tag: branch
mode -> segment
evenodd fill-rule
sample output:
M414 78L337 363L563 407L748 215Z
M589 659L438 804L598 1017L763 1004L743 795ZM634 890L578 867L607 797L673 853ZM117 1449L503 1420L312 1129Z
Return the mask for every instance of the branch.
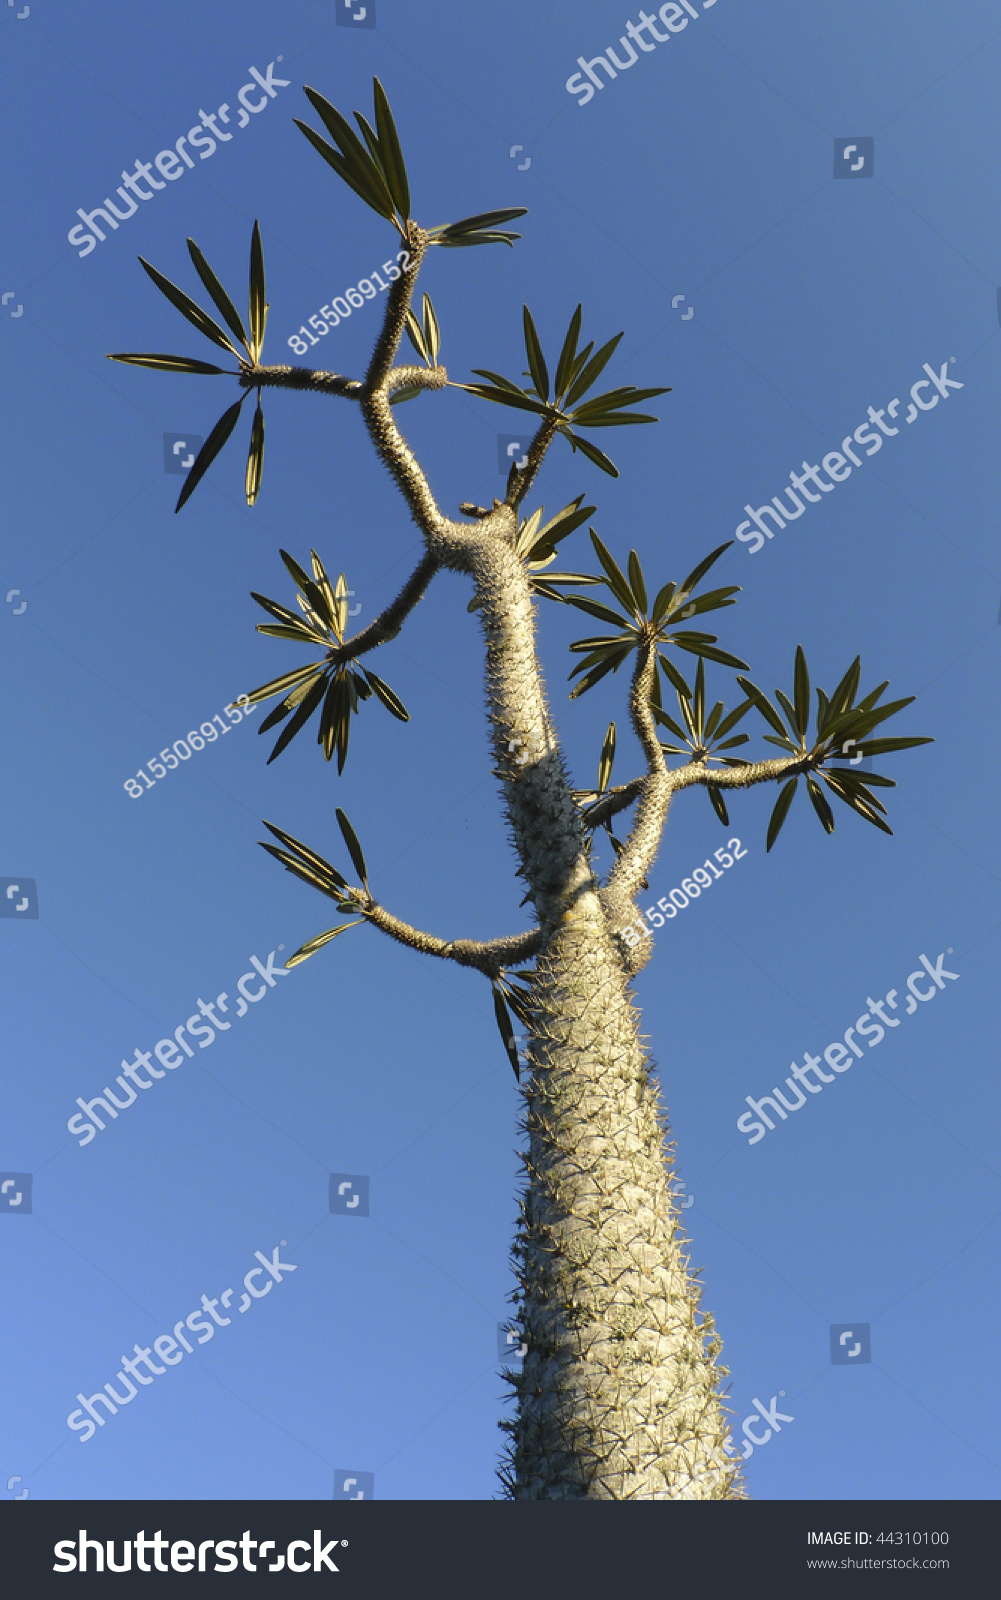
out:
M518 472L505 499L505 503L515 508L521 504L528 494L556 432L558 422L554 416L548 416L543 419L535 436L528 447L526 466Z
M615 815L630 806L641 792L646 779L645 775L636 778L624 785L616 786L608 791L583 811L583 820L587 829L595 829L603 825Z
M364 386L361 382L339 374L302 367L281 365L264 367L245 364L238 375L244 389L269 387L311 391L360 400Z
M374 901L368 901L361 890L350 890L352 897L358 900L360 909L365 918L395 940L424 954L454 961L459 965L475 968L494 981L504 968L516 966L537 954L542 944L542 935L539 929L528 930L515 935L486 942L470 940L444 940L415 928L390 913Z
M722 788L747 788L759 783L775 780L795 772L809 771L810 765L808 757L798 755L782 758L777 758L719 771L711 769L704 763L694 763L671 770L667 775L671 792L698 784Z
M648 775L641 781L640 798L632 829L608 878L606 888L611 901L631 902L645 881L658 849L673 789L671 777L666 768L650 706L650 695L657 668L656 637L643 639L639 649L630 691L630 715L632 724L647 759Z
M328 651L327 660L337 662L352 660L397 636L405 619L421 600L431 580L439 569L439 563L435 557L425 554L395 600L354 637Z

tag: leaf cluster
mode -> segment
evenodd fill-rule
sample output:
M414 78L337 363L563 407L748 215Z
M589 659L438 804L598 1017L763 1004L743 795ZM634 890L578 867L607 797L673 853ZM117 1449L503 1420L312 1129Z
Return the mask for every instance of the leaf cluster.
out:
M549 372L531 312L526 304L523 308L523 328L531 387L524 387L489 369L472 369L486 383L454 385L479 397L554 420L556 429L591 462L612 477L619 476L613 461L592 443L576 430L654 422L659 419L651 415L625 410L627 406L671 391L662 387L640 389L628 384L584 400L614 353L624 334L615 335L594 354L594 341L579 349L582 316L581 304L575 310L557 360L551 394Z
M268 764L277 758L319 708L320 714L317 739L328 762L337 750L338 774L343 771L348 749L351 716L358 713L359 702L374 696L400 721L409 721L409 713L395 692L375 673L351 660L339 660L333 652L343 644L348 611L348 590L343 572L332 586L317 552L311 551L312 577L283 549L279 555L299 589L296 595L300 615L253 591L252 598L276 620L272 623L258 625L257 630L265 635L326 647L328 656L282 675L250 693L249 703L255 704L282 692L283 698L264 720L257 732L263 734L282 721L286 723L269 757Z
M669 754L688 755L690 764L718 762L730 768L748 765L744 759L722 753L748 743L747 733L732 735L732 730L755 703L748 697L727 714L723 700L708 707L706 698L703 659L697 663L694 685L690 688L676 668L670 668L671 679L676 691L682 726L660 707L650 707L654 718L682 742L678 745L661 742L661 748ZM707 793L717 815L724 826L730 825L727 809L721 789L709 782Z
M592 527L589 533L604 574L602 581L622 609L619 613L598 601L576 595L566 596L567 603L600 621L618 628L619 633L585 638L570 644L571 652L584 654L584 659L571 671L570 678L584 675L570 696L575 698L593 688L609 671L616 671L641 644L653 641L659 646L671 646L726 666L744 668L748 664L718 647L716 635L676 626L693 616L734 604L733 596L739 592L739 586L725 586L696 595L695 590L709 570L733 541L721 545L691 571L680 586L669 582L661 588L650 605L646 583L636 551L630 551L627 578ZM657 655L661 669L682 695L692 695L684 679L664 654ZM655 679L653 705L659 706L659 682Z
M187 357L154 353L120 353L109 355L108 359L161 371L199 375L247 376L259 365L264 339L268 308L266 297L263 251L259 223L255 220L251 243L249 283L248 333L231 299L193 239L187 238L188 253L202 282L229 330L229 334L193 300L142 257L139 263L168 300L206 338L238 359L238 373ZM187 474L174 511L183 507L233 432L250 391L249 385L239 399L223 413L206 439ZM248 506L254 506L259 493L263 467L264 425L259 384L245 477L245 493Z
M285 964L287 969L293 968L349 928L357 925L366 919L369 896L365 860L355 832L343 811L338 807L336 813L338 824L352 860L365 888L365 897L349 885L344 877L330 863L289 834L266 821L265 825L283 848L264 841L259 841L263 849L282 863L286 870L334 900L340 913L362 913L355 921L338 925L319 934L300 947Z
M767 827L766 850L774 845L803 776L811 804L827 834L834 831L834 814L817 778L841 801L886 835L893 831L883 819L888 813L872 790L896 786L893 780L871 772L864 778L849 765L836 766L838 760L850 763L849 748L862 756L878 756L933 742L927 737L871 737L874 729L914 701L914 695L879 705L888 684L886 680L857 702L861 671L860 657L856 657L830 696L817 687L816 722L812 742L808 744L810 717L810 679L804 651L799 645L795 655L792 698L779 689L774 695L782 716L761 690L748 679L739 676L739 683L773 731L764 739L792 755L803 757L803 769L784 782Z

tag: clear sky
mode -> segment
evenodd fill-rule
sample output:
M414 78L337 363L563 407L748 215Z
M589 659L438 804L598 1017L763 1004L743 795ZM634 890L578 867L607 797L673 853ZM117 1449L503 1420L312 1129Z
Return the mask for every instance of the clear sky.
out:
M271 311L264 360L285 362L299 326L395 255L397 236L334 177L295 129L304 83L370 116L373 72L385 83L407 156L416 218L428 226L495 206L528 205L517 247L433 252L426 271L450 375L522 371L521 303L529 302L551 361L578 300L588 340L626 331L607 376L617 384L666 385L657 425L594 435L622 469L614 483L557 441L537 486L549 514L583 491L613 552L638 551L654 590L698 560L879 411L890 434L761 548L737 542L714 570L744 591L717 630L765 689L790 688L796 644L828 691L860 651L864 686L917 697L891 730L937 741L876 764L892 777L889 839L840 806L828 839L801 793L772 854L764 853L773 788L734 798L726 830L697 791L678 796L650 883L651 904L734 837L744 854L662 930L636 987L692 1203L684 1218L730 1369L734 1429L776 1399L784 1420L745 1464L753 1497L983 1499L998 1495L998 936L999 366L1001 25L995 0L728 0L663 9L633 63L589 97L566 82L641 19L620 3L415 4L297 0L140 8L119 0L36 0L0 11L3 242L0 248L3 506L0 516L2 1121L0 1490L40 1498L329 1498L344 1478L372 1472L377 1498L491 1498L502 1437L496 1326L509 1311L519 1101L483 979L410 954L363 927L271 984L256 975L332 922L326 903L258 848L265 816L348 869L333 810L342 805L364 843L375 893L391 910L445 936L491 937L526 925L484 732L479 632L464 579L441 576L397 640L371 661L413 712L406 727L365 703L342 778L306 734L269 767L270 740L223 713L234 698L305 659L296 645L259 636L251 589L294 604L278 547L345 573L362 624L391 598L420 553L416 532L350 407L300 395L267 394L264 484L254 510L242 498L249 415L180 515L163 445L208 435L236 384L111 365L106 351L151 350L214 357L138 267L139 253L207 305L183 243L191 234L242 308L253 219L261 219ZM497 435L518 439L519 416L453 390L404 407L400 418L444 508L502 493ZM575 779L592 784L606 722L619 723L618 782L639 771L620 673L570 705L567 644L592 628L543 601L538 647ZM900 1025L752 1145L736 1118L893 990ZM224 992L230 1022L83 1144L66 1129L76 1107ZM205 1296L225 1320L90 1435L66 1419L139 1349L185 1322ZM360 375L377 330L382 295L318 338L316 365ZM206 721L217 736L133 798L125 780ZM329 1175L370 1179L370 1216L329 1211ZM91 247L68 232L108 196L124 219ZM119 177L173 149L131 216ZM594 567L584 529L566 543L566 565ZM715 667L708 692L735 704L733 672Z

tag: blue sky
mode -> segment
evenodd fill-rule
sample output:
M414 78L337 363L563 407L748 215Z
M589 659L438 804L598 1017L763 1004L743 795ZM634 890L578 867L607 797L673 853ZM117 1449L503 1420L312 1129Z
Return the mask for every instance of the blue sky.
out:
M297 646L257 636L252 589L292 601L278 547L344 571L365 622L393 595L420 553L414 528L349 408L300 395L267 395L264 487L252 511L242 498L247 419L179 517L162 436L207 436L235 385L110 365L105 352L150 349L213 357L138 267L139 253L204 302L183 242L191 234L242 306L252 221L261 219L271 311L264 359L282 362L300 324L395 253L396 235L326 170L292 123L308 113L302 83L370 114L373 72L388 91L408 160L415 215L426 226L504 204L529 206L517 248L433 252L420 283L434 297L449 374L522 370L521 303L553 353L579 300L587 339L626 333L607 374L617 383L666 384L657 426L601 435L622 473L613 483L558 442L537 484L548 513L584 491L598 531L621 559L634 546L655 588L684 572L854 429L933 370L960 384L761 550L735 543L715 571L744 590L718 631L765 689L789 688L797 643L827 690L860 651L864 684L918 697L893 730L937 741L886 760L892 840L842 808L827 839L801 794L773 852L764 853L772 789L735 798L724 830L699 792L678 795L649 890L654 901L735 836L747 854L662 930L636 987L690 1195L685 1222L730 1369L734 1427L776 1395L791 1420L746 1462L756 1498L994 1498L999 1490L997 1328L997 949L996 706L1001 592L998 325L1001 28L992 1L722 0L581 105L564 84L640 15L604 1L496 8L375 0L375 25L337 26L333 0L133 8L35 0L0 14L4 201L0 660L4 684L0 879L36 882L38 914L1 918L4 1100L0 1169L33 1175L31 1215L0 1210L5 1285L0 1482L16 1475L34 1498L330 1498L337 1469L373 1473L377 1498L490 1499L501 1441L496 1325L508 1312L519 1103L483 979L406 953L363 927L263 991L262 999L82 1148L65 1126L76 1105L240 977L330 925L325 905L257 848L265 816L346 867L333 812L341 804L362 836L375 892L391 909L442 935L490 937L525 925L484 735L479 634L464 580L446 574L374 665L412 710L408 726L365 704L341 779L306 734L269 767L260 709L133 799L124 780L235 698L300 661ZM858 1063L752 1147L735 1126L740 1112L909 975L946 952L951 979ZM517 415L452 391L405 407L401 420L445 509L502 492L496 435L517 433ZM607 720L619 722L618 781L637 772L620 675L568 704L572 613L544 607L539 650L572 772L591 784ZM231 1320L84 1441L65 1419L141 1348L232 1286ZM225 103L234 136L173 179L82 258L66 235L120 180ZM316 364L360 374L378 327L379 305L367 303L329 333ZM240 1316L243 1276L276 1249L297 1269ZM330 1173L370 1177L370 1216L329 1213ZM873 137L873 176L835 181L835 140ZM271 65L288 82L239 129L237 92ZM871 1362L831 1364L830 1328L869 1325ZM739 696L730 671L709 669L711 698ZM566 544L567 565L591 564L584 530Z

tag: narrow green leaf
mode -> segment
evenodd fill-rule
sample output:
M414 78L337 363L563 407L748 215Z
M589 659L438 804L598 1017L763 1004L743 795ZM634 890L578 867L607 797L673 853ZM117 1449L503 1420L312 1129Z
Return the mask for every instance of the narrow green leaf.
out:
M326 686L326 676L321 674L285 726L268 758L269 765L280 755L309 719L323 696Z
M372 689L381 702L397 719L405 722L410 720L410 714L394 691L380 678L369 669L363 669L366 678Z
M832 695L830 701L830 705L832 716L840 716L851 706L858 688L860 673L860 656L856 656Z
M328 164L332 167L341 179L370 207L388 220L393 217L393 204L384 180L366 153L365 158L372 176L370 180L367 172L360 172L309 126L297 118L293 118L294 123Z
M609 671L616 670L628 656L628 650L624 650L616 655L612 655L602 664L595 667L583 677L570 694L569 699L574 699L585 693L597 684Z
M806 775L806 784L808 795L819 818L827 834L833 833L835 826L834 817L829 804L820 787L810 775Z
M372 159L383 178L386 178L385 165L378 135L363 115L356 110L353 115L362 133Z
M597 426L599 417L608 417L630 405L639 404L642 400L671 392L668 388L660 387L640 389L630 385L595 396L568 414L568 419L578 426Z
M712 784L707 784L707 792L715 812L724 826L729 826L728 813L722 793L718 787Z
M521 238L520 234L511 232L497 231L464 234L453 237L447 230L438 236L430 239L429 243L446 247L470 247L495 242L503 242L512 248L514 241Z
M570 323L558 361L554 383L554 393L558 400L562 397L569 386L577 349L577 343L580 333L582 317L582 306L578 304Z
M175 515L183 507L212 463L225 445L236 426L243 403L249 391L245 391L244 395L225 412L212 429L190 469L182 487L175 509Z
M267 714L256 730L259 736L268 731L286 718L291 712L293 707L283 700ZM307 690L312 679L307 682Z
M724 703L720 701L715 703L704 724L704 736L707 741L712 741L716 733L717 725L724 711Z
M661 652L658 657L662 669L674 688L681 696L690 699L692 691L677 667Z
M692 701L693 716L695 721L697 737L701 742L704 726L705 702L705 690L704 667L702 658L700 656L697 666L694 683L694 691Z
M651 615L651 619L654 623L659 625L668 614L675 591L675 583L667 583L660 590L655 599Z
M631 613L635 610L636 602L633 592L623 573L596 532L591 528L589 532L593 547L606 574L606 581L616 599Z
M109 354L107 358L119 362L157 370L199 375L235 375L213 365L188 358L168 354L148 353L150 354L117 353Z
M249 281L249 308L250 348L253 361L258 362L264 341L267 312L263 253L259 222L255 220L251 245Z
M286 969L290 970L349 928L360 924L365 919L356 919L355 921L335 927L309 940L294 953L285 964Z
M655 721L666 727L677 737L687 742L687 735L673 718L660 707L651 706L651 711ZM682 697L681 704L687 704L687 700Z
M541 400L549 401L549 376L534 322L527 304L523 308L523 322L526 351L531 375L537 392Z
M766 848L766 853L770 851L784 822L797 787L798 777L793 777L783 786L771 815L767 831Z
M346 120L325 97L305 86L304 92L339 148L341 160L356 184L368 189L371 196L369 203L389 219L394 215L394 201L386 177ZM386 160L386 153L380 144L383 166Z
M693 745L697 744L699 739L699 733L694 714L691 698L679 695L678 700L680 710L687 729L687 740Z
M748 734L739 734L716 745L716 750L725 750L737 747L750 741Z
M332 625L337 612L334 591L322 562L316 551L311 549L311 562L314 579L324 601L325 609L322 614L329 616Z
M631 550L628 559L629 582L632 593L635 597L635 603L640 614L645 616L648 608L648 598L641 566L636 552Z
M930 743L935 742L933 738L927 737L909 737L905 738L882 738L874 740L862 740L856 748L864 755L874 756L889 753Z
M429 367L434 364L431 360L422 328L412 310L408 308L405 320L405 327L408 338L420 357Z
M462 384L451 385L482 398L544 416L547 409L545 404L528 395L517 391L491 387L487 385L479 384L466 385Z
M440 236L446 234L457 237L463 234L493 229L497 224L509 221L527 214L527 208L518 207L492 211L460 219L458 221L429 230L431 236L441 242Z
M309 664L286 673L253 691L248 695L248 704L257 704L277 693L290 688L305 678L314 673L317 669L314 663Z
M798 645L796 651L794 673L794 703L796 719L800 738L805 738L810 718L810 681L803 647Z
M567 419L575 424L589 429L627 425L637 425L655 423L659 421L659 417L649 414L636 413L623 411L614 411L609 413L590 415L585 419L572 415Z
M245 490L248 507L253 507L259 494L263 465L264 435L264 420L259 395L253 422L245 482Z
M595 601L582 596L568 595L565 602L570 605L603 622L619 627L627 626L626 620L610 609Z
M740 592L739 586L726 586L705 593L691 600L685 591L679 591L675 608L680 615L674 619L686 618L737 603L730 596Z
M751 708L753 701L748 698L743 701L732 711L726 715L715 730L715 737L719 739L733 728ZM746 740L748 735L741 735L741 740Z
M674 635L671 642L681 648L703 658L728 667L746 669L748 665L745 661L719 648L715 645L692 639L691 635Z
M625 333L620 333L607 342L581 368L565 396L564 407L573 406L589 389L603 370L614 353Z
M230 330L249 352L250 348L248 338L241 319L233 303L193 239L189 237L186 241L190 257L203 283Z
M293 836L264 820L265 827L291 851L301 856L307 863L312 865L321 875L326 874L341 888L347 888L346 880L332 865Z
M332 674L323 702L318 729L318 742L322 748L324 759L329 762L332 758L334 747L338 720L343 711L343 671Z
M303 588L309 581L308 575L303 567L284 549L279 549L279 555L289 573L298 587Z
M263 849L280 862L287 871L323 894L339 902L341 897L339 891L311 869L275 846L263 841L258 841Z
M775 732L785 738L785 729L780 718L763 692L748 679L738 675L737 680L741 687Z
M472 369L476 375L486 378L493 384L509 393L526 398L526 391L502 375L487 369Z
M405 164L397 131L387 98L379 80L376 76L373 81L376 124L379 136L383 167L388 188L401 218L405 221L409 218L411 201Z
M593 666L610 659L620 662L627 657L633 647L631 643L625 647L614 639L595 649L582 660L568 676L570 681L575 677L590 670ZM579 642L577 648L585 648L585 642ZM572 644L571 651L575 648Z
M613 767L616 744L616 726L613 720L608 726L599 759L598 774L598 795L604 794L609 782Z
M594 348L594 344L592 340L576 354L572 363L568 381L568 391L585 366ZM565 404L566 396L563 398Z
M438 356L440 348L440 329L433 305L428 294L424 293L422 303L422 312L425 341L430 357L430 365L434 368L438 363Z
M782 690L777 690L775 697L779 703L785 715L794 739L801 740L801 731L797 714L796 708Z
M560 430L575 449L579 449L583 455L601 470L611 477L618 478L619 474L617 467L604 452L581 436L577 435L566 428Z
M251 598L277 620L300 629L306 626L296 614L287 608L255 591L250 591Z
M495 983L491 987L497 1024L516 1078L520 1081L520 1068L514 1032L507 1006L501 991Z
M336 813L338 824L355 868L359 875L364 886L368 891L367 870L363 853L356 835L345 813L338 807Z
M239 353L232 342L215 321L204 312L188 295L169 280L141 256L138 260L152 280L165 296L185 318L205 336L218 346L229 351L239 359Z
M701 562L696 566L679 587L679 593L683 593L687 597L719 558L735 541L728 540L713 551Z
M329 641L318 634L304 623L296 625L257 625L256 631L260 632L266 636L316 644L329 645Z

